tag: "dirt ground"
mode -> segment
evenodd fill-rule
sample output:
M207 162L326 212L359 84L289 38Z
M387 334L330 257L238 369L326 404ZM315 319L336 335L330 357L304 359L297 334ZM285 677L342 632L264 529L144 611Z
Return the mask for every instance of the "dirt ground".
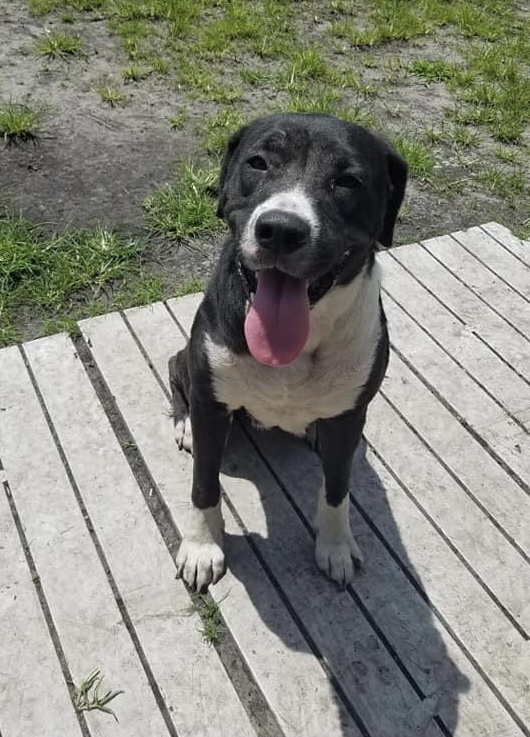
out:
M148 234L142 199L165 182L172 181L177 162L204 157L196 131L205 117L219 110L214 102L188 95L175 84L154 76L124 87L129 99L124 108L104 106L95 89L98 78L107 77L121 82L121 72L128 61L116 38L111 35L106 20L94 12L76 15L67 30L83 37L86 54L82 59L48 61L35 55L35 42L48 31L66 28L59 16L32 17L24 0L0 0L0 102L30 102L44 111L38 142L0 148L0 202L54 231L71 225L90 226L99 221L128 234ZM433 147L438 185L433 187L417 179L410 182L405 209L397 233L398 243L409 242L495 219L513 228L529 217L525 198L511 203L475 185L472 177L473 157L479 162L481 151L468 155L442 140ZM364 80L377 86L377 95L365 101L368 111L394 131L403 130L409 135L442 122L445 109L455 104L443 83L427 86L411 75L401 75L397 83L388 72L396 58L427 57L440 54L440 44L427 37L405 46L389 44L373 55L384 54L386 66L363 70ZM154 271L170 275L174 283L207 274L220 237L195 241L190 248L179 248L166 237L151 237L147 255ZM278 100L257 100L247 93L235 104L247 117L278 106ZM324 11L318 25L313 17L302 17L298 23L306 38L321 37L329 20ZM180 130L172 130L167 119L185 108L188 123ZM496 143L482 139L482 151L490 154Z

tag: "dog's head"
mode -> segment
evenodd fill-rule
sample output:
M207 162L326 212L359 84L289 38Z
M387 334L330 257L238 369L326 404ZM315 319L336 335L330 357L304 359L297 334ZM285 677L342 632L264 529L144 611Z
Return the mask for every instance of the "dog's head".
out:
M309 331L309 308L336 285L346 284L372 261L376 243L390 247L397 215L404 195L407 173L406 164L386 143L363 128L326 115L308 114L284 114L262 118L236 132L230 139L221 170L218 214L228 222L234 237L240 270L252 303L245 321L245 334L249 350L257 360L270 365L284 365L293 361L304 347Z
M262 118L239 130L230 138L221 169L218 214L227 221L236 239L242 264L252 272L274 268L295 278L314 283L347 259L361 268L377 242L386 247L391 245L396 218L404 196L407 174L407 164L382 140L358 125L349 124L331 116L315 114L283 114Z

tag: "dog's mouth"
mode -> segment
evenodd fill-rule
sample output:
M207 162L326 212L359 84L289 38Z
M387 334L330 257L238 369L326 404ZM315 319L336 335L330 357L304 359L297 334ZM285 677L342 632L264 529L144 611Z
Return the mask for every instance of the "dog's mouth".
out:
M260 363L271 366L285 366L291 363L300 355L308 339L310 326L310 308L333 287L347 260L350 252L346 252L333 268L314 281L294 277L276 268L267 268L252 272L239 262L238 266L249 300L249 309L245 319L244 332L250 353Z

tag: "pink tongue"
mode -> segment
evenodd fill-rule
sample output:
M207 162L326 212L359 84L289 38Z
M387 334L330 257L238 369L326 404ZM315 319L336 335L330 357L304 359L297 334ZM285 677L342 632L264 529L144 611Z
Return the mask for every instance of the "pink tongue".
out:
M309 332L310 317L307 284L304 280L295 279L274 269L259 271L257 275L258 282L256 294L245 321L244 328L245 337L251 354L258 362L271 366L284 366L294 361L304 348Z

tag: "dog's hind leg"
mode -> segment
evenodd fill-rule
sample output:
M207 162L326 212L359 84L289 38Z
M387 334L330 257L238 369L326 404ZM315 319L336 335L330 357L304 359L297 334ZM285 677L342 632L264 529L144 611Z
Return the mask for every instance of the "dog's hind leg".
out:
M352 535L349 518L349 495L350 475L353 457L361 438L366 416L366 405L336 417L318 421L318 443L324 474L324 484L319 495L317 513L315 521L316 539L315 557L318 566L327 576L343 587L352 581L355 569L361 566L363 559L362 554Z
M174 423L174 428L175 440L179 449L192 453L193 446L189 407L190 383L188 364L188 346L169 359L169 378L172 395L172 411Z

